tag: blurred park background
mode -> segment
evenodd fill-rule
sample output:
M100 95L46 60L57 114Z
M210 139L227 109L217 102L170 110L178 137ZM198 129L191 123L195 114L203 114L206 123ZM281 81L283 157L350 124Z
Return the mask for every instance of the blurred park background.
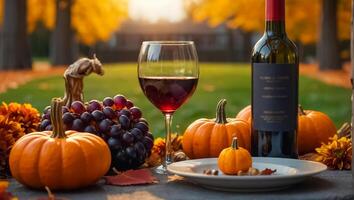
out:
M29 102L41 111L53 96L63 96L64 82L61 75L67 66L80 57L91 57L94 53L104 63L106 75L102 77L93 75L85 80L85 100L101 99L120 93L133 100L137 106L141 107L146 118L151 122L153 131L160 135L163 131L162 115L153 107L143 95L138 84L136 69L136 62L141 42L147 40L193 40L196 45L200 61L201 73L197 91L187 104L177 111L174 122L176 131L181 132L195 119L203 117L213 117L216 102L222 97L228 100L228 115L233 118L239 110L250 103L250 65L249 60L252 47L264 32L264 0L83 0L0 0L0 101L11 102ZM305 108L323 111L333 119L337 126L350 119L350 44L351 0L286 0L286 27L288 35L296 44L299 50L301 66L300 89L300 102Z

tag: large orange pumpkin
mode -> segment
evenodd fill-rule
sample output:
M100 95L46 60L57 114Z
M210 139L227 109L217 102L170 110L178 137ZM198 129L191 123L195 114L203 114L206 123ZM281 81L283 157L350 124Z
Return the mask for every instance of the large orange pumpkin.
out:
M218 102L216 113L216 119L207 119L205 118L199 119L190 124L186 130L183 136L183 149L187 156L190 158L218 157L222 150L230 145L233 137L238 137L238 145L250 151L250 127L248 123L242 120L234 119L226 119L225 109L226 101L227 100L223 99Z
M320 146L322 142L327 143L329 138L329 137L333 136L336 132L336 128L332 120L325 114L321 112L317 111L309 110L305 110L299 105L298 120L298 150L300 155L312 152L318 147ZM241 119L247 121L251 124L251 106L249 105L243 109L237 114L236 118Z
M70 131L63 132L62 109L63 102L59 99L52 99L51 118L53 126L53 131L35 132L26 135L19 139L14 145L10 153L9 161L11 172L14 178L24 185L33 188L43 188L47 186L52 190L66 190L80 188L93 184L109 170L111 159L110 150L104 141L99 137L89 133Z

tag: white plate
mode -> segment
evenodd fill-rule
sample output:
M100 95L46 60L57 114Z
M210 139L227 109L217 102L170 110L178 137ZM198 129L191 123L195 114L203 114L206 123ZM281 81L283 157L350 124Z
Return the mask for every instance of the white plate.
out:
M269 176L264 175L262 176L231 176L222 174L219 169L219 176L206 175L202 173L206 169L218 169L217 164L217 158L211 158L190 160L172 163L167 168L169 172L183 177L197 184L207 188L226 191L256 192L261 191L280 190L305 180L307 178L324 171L327 169L326 165L316 162L302 160L292 159L261 157L253 157L253 167L262 170L266 168L276 169L276 173Z

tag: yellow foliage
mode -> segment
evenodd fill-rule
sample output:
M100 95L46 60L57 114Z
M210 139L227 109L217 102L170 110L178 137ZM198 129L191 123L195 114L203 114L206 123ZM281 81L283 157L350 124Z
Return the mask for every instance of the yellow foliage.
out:
M98 1L94 0L74 0L71 10L72 14L72 27L76 35L80 42L90 45L97 41L109 39L111 34L116 30L117 30L123 21L128 15L128 0L102 0ZM27 18L28 32L33 32L35 29L38 22L42 22L47 29L53 29L55 25L55 15L56 11L55 6L56 0L27 0ZM2 13L3 0L0 0L0 23L1 25Z
M83 43L88 44L92 44L96 41L101 40L109 40L111 33L118 29L122 22L128 15L127 10L128 0L102 0L98 1L92 0L91 1L85 0L76 0L72 8L73 17L72 20L72 27L76 32L79 40Z
M264 0L199 0L192 8L192 15L195 21L206 21L213 27L225 22L230 28L240 28L246 31L250 31L263 32L264 28L264 16L265 4ZM304 43L308 43L316 41L318 37L318 31L321 13L321 0L286 0L286 26L287 32L290 38L300 41ZM350 39L351 4L351 0L340 0L338 6L338 32L340 39Z

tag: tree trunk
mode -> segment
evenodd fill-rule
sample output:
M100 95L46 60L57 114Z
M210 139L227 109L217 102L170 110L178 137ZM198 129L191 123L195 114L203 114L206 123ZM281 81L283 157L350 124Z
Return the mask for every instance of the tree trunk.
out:
M235 53L234 44L234 30L230 28L226 27L227 34L228 40L227 50L229 55L228 54L229 60L230 61L236 61L237 59L237 54Z
M1 34L0 53L0 70L31 69L32 65L31 55L30 51L29 42L27 36L27 22L26 18L27 14L27 0L5 0L4 11L4 21Z
M352 76L351 80L352 86L352 98L351 96L352 104L352 118L351 116L352 132L351 130L352 135L351 140L352 140L352 144L354 143L354 139L353 135L354 131L354 103L353 99L354 95L354 89L353 85L354 75L354 0L352 0L352 12L351 29L351 58ZM354 149L352 149L352 179L354 182Z
M250 60L250 56L252 53L252 49L254 45L253 43L252 45L252 32L246 31L242 31L243 39L242 37L243 41L243 49L244 55L243 53L242 60L240 61L248 62Z
M320 70L337 69L342 69L339 51L337 32L337 10L338 0L322 0L322 13L320 25L320 35L317 47L317 52Z
M74 60L73 50L72 46L74 41L73 32L71 28L71 12L72 0L56 0L56 25L53 32L51 40L51 47L50 56L51 62L54 66L63 65L67 65L71 64Z

